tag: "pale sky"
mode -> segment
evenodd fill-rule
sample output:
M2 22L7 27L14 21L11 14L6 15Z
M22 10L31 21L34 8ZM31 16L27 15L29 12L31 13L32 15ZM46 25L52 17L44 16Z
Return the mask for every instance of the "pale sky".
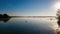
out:
M56 8L54 6L56 3L60 1L60 0L0 0L0 13L2 14L6 13L12 16L55 16L56 14Z

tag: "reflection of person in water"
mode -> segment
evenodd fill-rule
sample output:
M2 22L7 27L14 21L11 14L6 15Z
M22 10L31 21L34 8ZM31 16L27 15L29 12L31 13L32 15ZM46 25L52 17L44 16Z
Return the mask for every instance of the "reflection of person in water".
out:
M60 29L60 9L58 9L56 16L57 14L57 21L58 19L57 23Z
M2 21L7 22L11 17L6 14L2 15L1 13L0 15L0 21Z

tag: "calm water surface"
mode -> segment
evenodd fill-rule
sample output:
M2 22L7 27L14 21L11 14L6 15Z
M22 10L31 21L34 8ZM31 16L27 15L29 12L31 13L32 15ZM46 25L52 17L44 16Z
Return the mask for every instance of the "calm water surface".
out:
M11 18L10 20L6 22L0 21L0 34L56 34L55 30L57 26L58 25L54 22L56 21L50 21L49 19L45 20L37 18Z

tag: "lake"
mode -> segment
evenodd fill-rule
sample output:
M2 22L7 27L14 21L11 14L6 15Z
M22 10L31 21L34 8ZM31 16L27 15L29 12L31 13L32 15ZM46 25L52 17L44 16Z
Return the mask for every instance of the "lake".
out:
M56 30L58 26L55 19L51 20L49 19L51 18L12 18L8 20L0 20L0 34L56 34Z

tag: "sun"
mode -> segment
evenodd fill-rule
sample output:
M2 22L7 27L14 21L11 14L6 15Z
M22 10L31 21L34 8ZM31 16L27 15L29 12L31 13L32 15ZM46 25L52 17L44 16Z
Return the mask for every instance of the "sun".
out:
M60 9L60 2L56 2L58 3L55 3L54 7L57 9Z

